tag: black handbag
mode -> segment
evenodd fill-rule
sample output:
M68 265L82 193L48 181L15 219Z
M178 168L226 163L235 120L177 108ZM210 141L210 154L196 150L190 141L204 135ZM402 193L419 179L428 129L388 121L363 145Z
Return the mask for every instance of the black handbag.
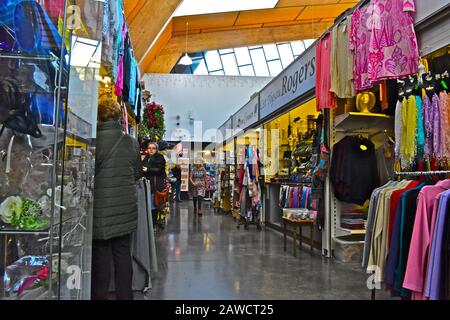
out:
M4 119L0 119L3 125L0 131L0 136L6 127L16 132L30 135L36 138L42 137L42 134L38 126L38 119L36 115L31 112L30 108L31 100L29 94L20 93L19 86L15 80L11 78L3 80L0 86L0 95L5 98L0 107L7 111L4 115Z

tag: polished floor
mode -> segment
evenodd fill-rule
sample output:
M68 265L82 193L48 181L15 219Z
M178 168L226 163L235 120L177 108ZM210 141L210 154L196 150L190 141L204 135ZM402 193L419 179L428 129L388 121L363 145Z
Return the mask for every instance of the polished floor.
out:
M194 216L191 201L173 204L164 232L158 231L156 237L159 270L152 278L152 288L145 298L150 299L263 299L295 299L299 300L312 299L370 299L371 291L366 287L367 276L358 263L343 263L322 257L317 250L312 258L306 248L294 257L291 250L292 242L288 243L288 252L283 252L283 240L282 235L269 229L257 231L255 226L251 226L249 230L237 229L233 217L215 212L207 201L204 206L204 216ZM377 290L377 299L386 299L390 297L381 290Z

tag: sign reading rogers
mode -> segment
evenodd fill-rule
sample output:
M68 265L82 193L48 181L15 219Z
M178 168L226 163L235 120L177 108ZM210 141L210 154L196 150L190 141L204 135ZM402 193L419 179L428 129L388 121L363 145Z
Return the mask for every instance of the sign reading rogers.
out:
M260 119L262 119L293 100L315 87L316 77L316 45L310 47L296 60L285 69L267 86L260 92Z

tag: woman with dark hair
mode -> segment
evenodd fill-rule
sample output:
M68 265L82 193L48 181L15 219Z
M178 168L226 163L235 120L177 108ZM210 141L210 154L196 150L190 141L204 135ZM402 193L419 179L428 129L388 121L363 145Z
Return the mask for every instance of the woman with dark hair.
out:
M111 276L112 261L114 265L115 290L117 299L126 300L132 300L132 267L130 235L136 230L137 220L137 200L136 181L141 177L140 160L140 150L138 142L131 136L123 134L119 121L120 117L120 107L116 101L108 98L99 102L98 123L96 146L96 159L94 195L93 233L92 256L92 270L91 293L92 299L107 300Z
M152 208L151 207L153 224L155 226L157 222L157 213L160 208L156 207L154 203L154 195L156 191L161 192L165 189L166 169L166 161L163 155L159 153L158 143L152 142L146 142L144 146L146 150L146 155L142 162L142 168L144 176L150 181L152 198L151 200Z

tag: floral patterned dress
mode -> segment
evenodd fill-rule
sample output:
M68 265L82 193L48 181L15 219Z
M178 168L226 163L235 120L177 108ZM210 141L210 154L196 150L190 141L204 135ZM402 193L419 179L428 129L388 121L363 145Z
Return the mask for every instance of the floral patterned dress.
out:
M355 56L354 76L356 91L362 91L368 89L383 79L396 78L416 73L418 69L418 62L419 56L417 40L414 28L414 21L412 13L415 9L413 0L373 0L366 6L355 10L352 16L352 22L350 34L350 49L354 50Z
M205 197L206 187L205 183L206 175L206 169L202 167L202 168L198 169L197 167L193 167L191 171L191 177L194 183L199 185L195 186L192 186L192 196L195 197L202 196L200 197Z

